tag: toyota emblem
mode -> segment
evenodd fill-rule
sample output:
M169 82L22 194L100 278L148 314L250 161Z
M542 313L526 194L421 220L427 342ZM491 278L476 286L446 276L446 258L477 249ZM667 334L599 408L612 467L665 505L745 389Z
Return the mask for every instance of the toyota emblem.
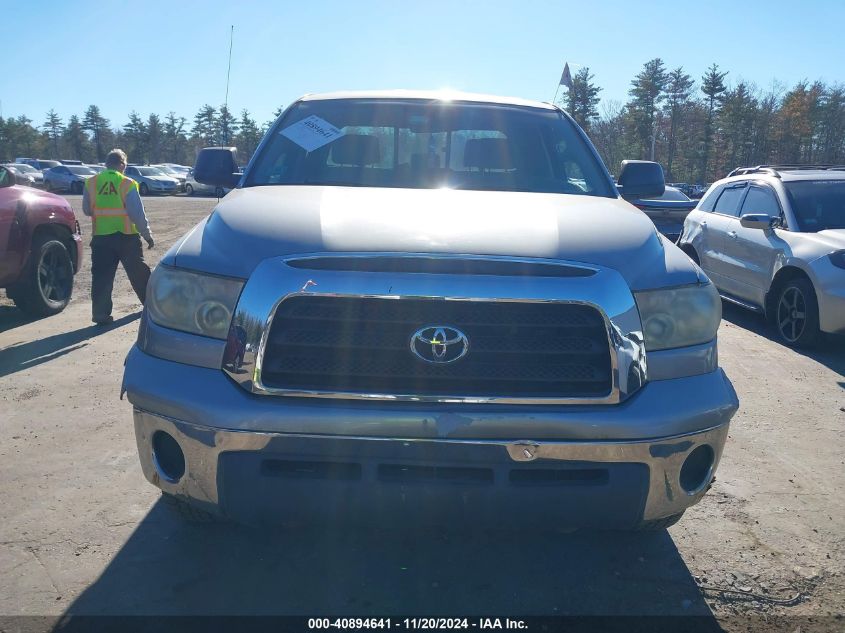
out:
M414 355L426 362L437 364L445 364L454 362L465 356L469 348L469 342L465 334L457 328L446 326L426 326L416 331L412 336L410 342L410 348Z

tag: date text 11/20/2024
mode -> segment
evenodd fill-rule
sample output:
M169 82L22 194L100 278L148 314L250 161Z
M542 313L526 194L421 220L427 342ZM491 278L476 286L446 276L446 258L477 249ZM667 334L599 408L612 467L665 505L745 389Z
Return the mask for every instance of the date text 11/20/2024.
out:
M451 629L460 630L527 630L527 622L518 619L502 618L405 618L401 619L381 618L308 618L308 630L351 630L372 629L437 630Z

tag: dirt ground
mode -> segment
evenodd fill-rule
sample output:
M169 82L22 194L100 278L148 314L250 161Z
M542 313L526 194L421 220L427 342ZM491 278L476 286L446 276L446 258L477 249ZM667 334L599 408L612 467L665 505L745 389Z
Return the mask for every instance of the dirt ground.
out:
M319 531L276 530L258 531L232 525L196 526L183 524L162 505L157 490L144 481L137 458L129 404L119 399L123 360L136 335L140 309L122 270L115 286L115 324L99 329L90 325L90 251L86 253L70 307L58 316L28 323L4 296L0 307L0 616L83 614L358 614L540 615L591 614L701 615L718 630L772 629L779 615L785 630L845 629L845 448L845 342L831 338L818 352L798 353L770 339L760 318L727 305L720 333L720 359L741 401L712 491L679 524L659 534L558 534L539 527L536 533L456 530L405 532L349 529L338 523ZM180 197L145 200L157 246L146 253L153 265L174 241L212 209L216 200ZM68 196L77 211L81 208L80 196Z

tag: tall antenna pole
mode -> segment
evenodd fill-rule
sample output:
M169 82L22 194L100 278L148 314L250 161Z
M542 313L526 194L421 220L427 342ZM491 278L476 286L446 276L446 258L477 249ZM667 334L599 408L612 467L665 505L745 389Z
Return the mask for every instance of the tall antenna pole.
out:
M234 25L231 25L230 36L230 43L226 85L226 91L224 105L227 117L229 115L228 108L229 78L230 79L231 62L233 38ZM224 131L224 145L228 145L228 122Z

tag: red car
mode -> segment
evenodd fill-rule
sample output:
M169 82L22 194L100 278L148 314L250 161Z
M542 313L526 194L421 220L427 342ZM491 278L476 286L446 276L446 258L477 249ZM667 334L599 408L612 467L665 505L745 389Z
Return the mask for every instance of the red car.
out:
M50 316L66 308L72 294L74 274L79 270L82 252L80 227L70 204L62 197L28 187L15 184L15 176L9 169L0 166L0 285L19 308L34 317Z

